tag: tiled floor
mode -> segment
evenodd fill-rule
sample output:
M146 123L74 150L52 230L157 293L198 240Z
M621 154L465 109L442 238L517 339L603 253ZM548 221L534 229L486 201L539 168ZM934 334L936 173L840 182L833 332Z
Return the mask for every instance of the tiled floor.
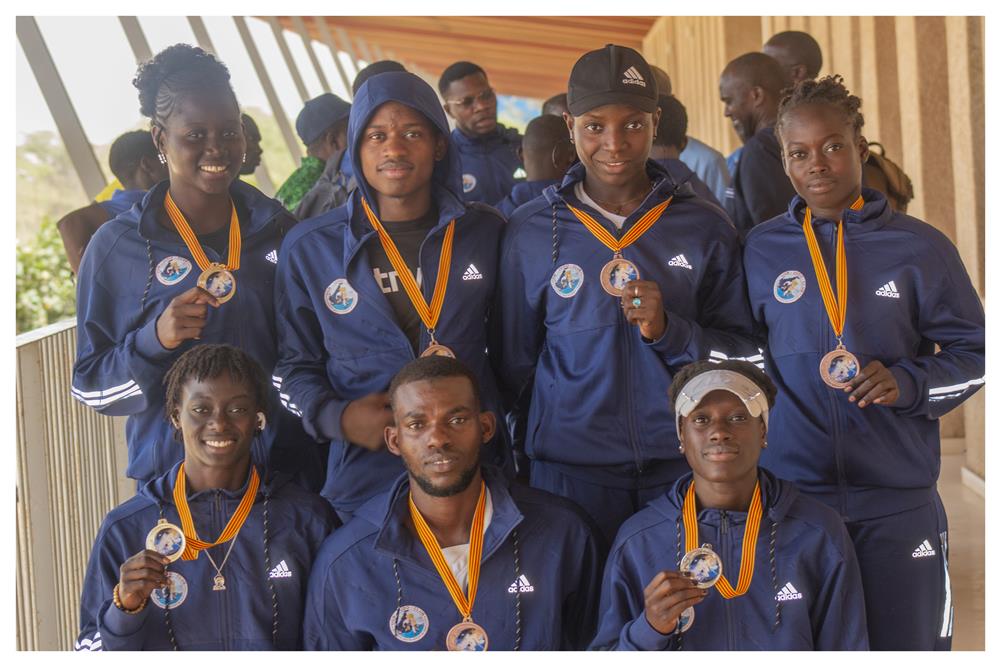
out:
M985 585L984 576L984 499L961 483L961 470L964 459L962 454L942 455L942 466L938 487L948 515L950 551L949 555L950 573L955 611L953 645L953 650L984 650Z

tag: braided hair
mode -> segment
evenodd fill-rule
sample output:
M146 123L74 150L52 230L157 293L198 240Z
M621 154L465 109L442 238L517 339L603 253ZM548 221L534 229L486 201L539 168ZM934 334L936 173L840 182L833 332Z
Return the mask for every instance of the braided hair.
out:
M778 107L776 124L774 129L780 140L789 113L802 106L811 105L826 105L840 110L844 115L848 124L852 126L856 136L860 135L861 130L864 125L864 118L860 110L862 100L849 92L843 83L843 78L839 75L835 74L818 79L806 79L782 91L782 96Z
M174 110L181 96L195 92L213 92L227 89L236 104L236 98L230 83L230 75L226 66L211 54L198 47L180 43L167 48L140 65L132 82L139 92L140 113L151 119L153 124L163 126L167 118Z
M165 411L168 421L180 408L183 386L190 380L202 381L228 374L234 382L245 384L249 389L258 410L266 411L268 386L265 375L259 364L243 350L224 344L199 344L188 350L173 364L164 377L165 393Z

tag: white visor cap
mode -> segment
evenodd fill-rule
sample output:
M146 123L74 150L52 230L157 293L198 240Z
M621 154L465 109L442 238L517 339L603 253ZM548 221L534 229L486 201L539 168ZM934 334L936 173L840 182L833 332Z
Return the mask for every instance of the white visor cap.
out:
M762 417L766 428L768 421L768 403L764 391L754 382L742 374L731 370L719 369L702 373L689 380L680 391L675 402L675 414L678 437L680 433L680 418L688 416L698 405L706 395L717 390L729 391L739 398L753 417Z

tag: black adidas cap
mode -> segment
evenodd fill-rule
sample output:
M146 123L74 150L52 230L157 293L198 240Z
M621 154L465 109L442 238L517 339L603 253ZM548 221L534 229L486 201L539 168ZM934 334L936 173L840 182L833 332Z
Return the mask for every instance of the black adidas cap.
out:
M641 54L630 48L609 43L604 48L586 53L573 65L568 86L568 109L571 115L576 116L606 104L626 104L650 113L656 110L658 103L658 92L655 78L651 69Z

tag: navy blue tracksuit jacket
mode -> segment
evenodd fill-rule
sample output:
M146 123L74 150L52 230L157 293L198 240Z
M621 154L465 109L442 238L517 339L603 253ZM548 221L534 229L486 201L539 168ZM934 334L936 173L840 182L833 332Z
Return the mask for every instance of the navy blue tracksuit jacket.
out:
M490 650L513 650L520 632L520 650L584 650L593 633L603 552L593 529L572 503L545 492L508 482L499 470L483 467L483 475L493 503L492 519L485 532L478 591L472 613L474 621L487 631ZM304 627L306 650L444 650L446 633L462 618L419 538L407 527L409 482L405 473L389 491L367 502L343 528L337 530L321 547L310 578ZM398 607L414 607L427 618L426 627L409 642L394 637L389 622Z
M750 341L752 322L747 304L737 234L722 213L683 187L658 222L622 254L638 266L642 279L657 281L663 295L667 320L666 332L659 340L643 340L638 328L626 322L619 299L606 294L600 283L601 269L613 256L567 208L566 201L583 208L618 238L641 216L671 195L676 185L662 167L649 160L647 168L655 187L645 201L629 217L621 233L595 210L583 205L572 195L574 184L585 176L582 163L572 166L559 188L547 188L542 196L519 208L507 225L501 263L502 374L508 388L515 396L531 391L525 450L531 459L567 466L565 472L607 487L627 488L670 483L688 469L679 452L673 416L665 398L674 373L687 364L704 358L744 357L757 351Z
M517 151L521 144L522 138L516 128L507 128L499 124L494 132L484 137L469 137L457 128L451 132L451 146L460 155L461 167L462 197L467 202L480 202L495 206L510 193L515 184L515 172L522 167Z
M215 570L204 552L195 560L180 559L167 565L167 571L182 578L186 595L171 602L170 621L178 650L301 650L301 623L309 571L322 541L333 527L335 519L328 503L281 477L262 479L252 510L235 540L208 550L220 566L231 544L233 549L222 570L227 582L225 591L212 591ZM155 593L139 614L128 614L113 605L113 588L119 581L121 564L146 548L146 535L162 517L180 528L181 522L172 496L178 466L144 486L137 495L111 511L102 523L91 554L83 584L80 611L80 632L74 648L79 651L116 650L172 650L165 609L153 600L162 599ZM247 486L236 491L208 490L190 494L187 502L201 539L217 539L242 498ZM274 617L270 585L274 588L278 613L277 641L271 642ZM264 540L265 496L267 509L268 551L265 556Z
M927 224L891 209L881 193L865 188L863 209L843 213L849 289L844 344L864 366L877 359L890 369L899 384L900 397L892 407L872 405L860 410L845 393L828 388L818 377L819 360L837 344L825 310L801 225L806 204L796 195L786 213L754 229L746 240L745 265L751 306L762 337L767 340L766 367L779 389L769 425L768 446L761 463L836 509L849 521L887 515L928 502L933 493L940 469L939 418L978 390L984 384L984 312L954 245L943 234ZM836 221L814 219L814 228L832 280L835 273ZM782 276L802 275L804 288L790 293L780 291Z
M508 220L516 209L541 195L543 190L552 185L558 186L561 180L536 180L516 183L511 191L496 207L505 216Z
M278 328L280 356L274 375L284 406L301 417L304 429L317 440L331 442L326 484L322 493L340 511L350 513L371 497L386 490L403 469L400 459L385 450L373 452L345 441L341 428L341 415L350 401L387 389L393 376L416 355L375 277L367 255L367 245L380 242L361 206L362 194L378 215L374 193L358 168L358 187L344 206L299 224L283 242L275 292L275 308L282 325ZM432 182L440 222L429 232L420 249L423 294L430 303L444 235L450 220L457 220L447 293L435 337L478 375L485 408L502 415L498 390L487 352L494 291L498 278L498 252L504 220L489 206L462 203L459 158L450 148L444 160L436 164ZM380 105L395 100L424 113L447 137L447 121L432 89L412 74L392 72L372 78L355 95L348 131L354 164L360 164L359 145L369 119ZM509 466L510 452L501 435L484 450L484 459ZM423 329L419 348L429 345L429 334ZM466 280L471 265L482 277Z
M604 571L598 632L591 648L629 650L868 650L861 576L848 532L835 512L798 492L794 486L759 467L758 472L764 511L756 548L754 576L746 594L727 600L714 588L703 601L694 606L695 618L691 628L682 634L661 634L648 623L644 610L644 588L662 570L676 571L684 552L682 509L685 494L692 479L690 474L678 480L670 491L622 524ZM734 587L738 578L747 513L703 508L698 514L699 542L710 543L723 560L723 572Z
M128 477L145 482L165 473L182 458L183 449L173 438L173 429L165 417L163 377L176 359L196 343L226 343L246 351L269 373L276 361L277 347L273 302L274 278L282 236L296 221L279 203L237 179L229 186L240 219L242 246L240 270L236 271L237 289L231 300L217 308L208 307L208 320L199 340L187 340L172 351L161 346L156 333L156 322L173 298L195 286L201 271L179 235L156 222L169 185L166 180L153 187L139 204L100 227L88 245L79 272L77 299L77 358L73 369L72 394L76 399L102 413L114 416L129 415L126 430L128 449ZM255 458L263 464L280 428L271 427L259 439L265 450L255 451ZM204 245L209 260L225 263L227 257ZM278 399L274 394L273 403L272 423L278 423ZM285 438L285 445L299 445Z
M109 220L128 210L143 200L147 190L134 189L132 190L115 190L110 199L105 200L97 203L108 212Z

